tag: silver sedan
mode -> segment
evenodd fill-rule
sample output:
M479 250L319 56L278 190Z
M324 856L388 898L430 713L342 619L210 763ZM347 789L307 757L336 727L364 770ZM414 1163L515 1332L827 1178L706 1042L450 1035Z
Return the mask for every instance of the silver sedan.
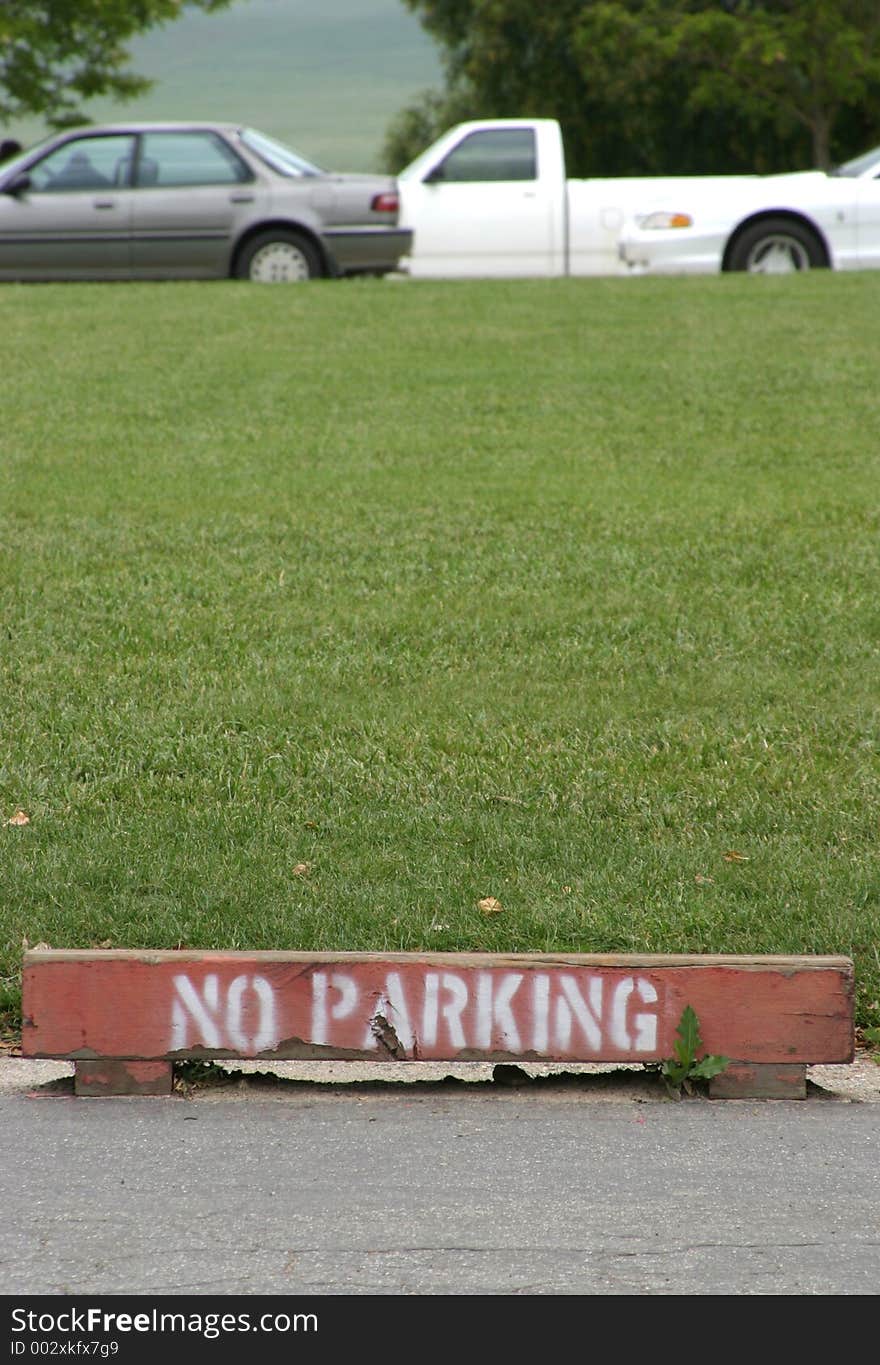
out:
M58 134L0 165L0 281L242 278L260 282L294 282L316 278L393 272L412 246L412 231L398 226L399 202L394 178L375 174L339 174L323 171L271 137L242 126L201 123L94 125Z

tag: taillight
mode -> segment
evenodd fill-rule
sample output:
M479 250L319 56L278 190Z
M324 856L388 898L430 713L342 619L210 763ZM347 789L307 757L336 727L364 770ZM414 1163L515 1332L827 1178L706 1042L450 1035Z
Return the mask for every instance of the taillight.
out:
M399 198L397 192L383 192L373 197L370 207L372 211L383 213L397 213L399 210Z

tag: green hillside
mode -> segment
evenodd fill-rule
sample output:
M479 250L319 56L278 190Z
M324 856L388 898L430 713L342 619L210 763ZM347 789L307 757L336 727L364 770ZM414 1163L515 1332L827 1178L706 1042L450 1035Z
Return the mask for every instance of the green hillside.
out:
M131 45L132 69L158 82L150 94L125 104L94 100L87 109L94 121L116 118L208 118L241 120L285 140L317 163L338 170L376 170L388 120L419 91L441 81L436 49L415 18L395 0L238 0L228 11L213 15L190 13L176 23L144 35ZM5 130L27 143L43 135L47 129L35 121Z

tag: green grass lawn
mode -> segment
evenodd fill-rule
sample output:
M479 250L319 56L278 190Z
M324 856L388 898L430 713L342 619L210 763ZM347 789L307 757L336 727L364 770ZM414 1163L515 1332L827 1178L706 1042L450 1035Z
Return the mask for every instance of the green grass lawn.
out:
M4 350L0 472L2 687L0 694L0 1007L17 1027L22 943L89 947L851 954L856 963L858 1024L880 1024L880 514L880 273L847 276L494 282L327 282L287 289L228 284L3 287ZM491 895L504 909L488 918L477 903Z

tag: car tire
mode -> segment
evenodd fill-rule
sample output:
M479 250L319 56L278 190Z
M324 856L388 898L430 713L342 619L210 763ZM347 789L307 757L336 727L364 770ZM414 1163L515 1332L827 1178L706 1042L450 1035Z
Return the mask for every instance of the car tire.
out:
M816 234L800 223L784 218L768 218L759 221L743 231L736 239L729 254L727 270L754 273L783 273L827 267L828 263L823 246Z
M240 250L236 259L234 273L237 278L259 283L297 283L321 277L324 273L319 253L313 244L305 237L293 231L281 229L269 229L249 239Z

